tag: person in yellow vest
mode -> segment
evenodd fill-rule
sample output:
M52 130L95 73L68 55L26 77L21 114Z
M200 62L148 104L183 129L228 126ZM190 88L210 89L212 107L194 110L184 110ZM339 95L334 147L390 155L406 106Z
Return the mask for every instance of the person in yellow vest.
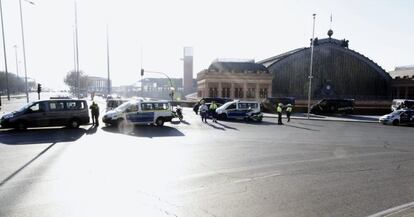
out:
M212 100L212 102L209 108L211 116L212 116L212 121L216 123L217 123L217 117L216 110L218 106L217 105L214 100L213 102Z
M291 104L288 104L286 110L287 122L290 122L290 117L293 109Z
M282 111L283 104L281 103L279 103L276 109L276 111L278 115L278 125L282 125L283 124L282 121L282 113L283 109Z

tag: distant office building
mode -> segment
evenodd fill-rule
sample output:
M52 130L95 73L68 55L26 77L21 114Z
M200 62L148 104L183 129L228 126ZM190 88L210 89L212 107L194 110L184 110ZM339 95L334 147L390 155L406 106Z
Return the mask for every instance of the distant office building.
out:
M272 80L273 76L269 72L262 64L255 63L254 60L246 61L222 60L215 60L209 67L209 68L202 71L197 74L197 95L199 98L208 97L218 97L238 99L249 100L257 100L264 99L271 96Z
M184 95L186 95L191 93L194 91L193 80L193 48L191 47L184 47L184 51L183 64L184 64L183 69L183 83L182 85L184 90L183 91Z
M393 79L392 82L392 94L393 98L397 98L414 99L414 65L410 66L396 67L394 71L392 71L388 72Z
M107 93L108 89L108 80L107 78L92 76L88 76L87 79L88 86L87 91L90 92L103 93Z

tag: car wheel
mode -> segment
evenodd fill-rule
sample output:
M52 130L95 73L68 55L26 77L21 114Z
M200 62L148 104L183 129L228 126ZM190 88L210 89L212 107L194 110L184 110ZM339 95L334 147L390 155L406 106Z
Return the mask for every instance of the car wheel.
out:
M72 119L69 124L70 129L71 128L75 128L73 129L79 128L79 121L76 119Z
M392 124L395 126L399 125L399 120L395 119L397 120L393 120Z
M163 126L164 124L164 119L162 118L158 118L156 121L156 125L159 126Z

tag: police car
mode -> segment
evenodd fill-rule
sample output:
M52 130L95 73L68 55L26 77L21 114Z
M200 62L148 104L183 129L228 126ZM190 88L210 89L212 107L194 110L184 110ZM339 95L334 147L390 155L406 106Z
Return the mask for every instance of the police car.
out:
M383 124L390 124L394 125L405 124L411 125L414 124L414 110L410 109L399 109L401 110L396 110L389 114L382 116L379 118L379 122Z
M132 100L124 103L118 107L111 111L106 112L102 119L105 124L110 125L118 125L125 120L129 123L136 125L140 124L141 125L154 124L158 126L163 126L165 122L171 122L172 118L173 118L170 103L167 101L154 101Z
M245 101L233 100L235 101L228 102L216 109L216 113L217 113L220 119L233 119L258 121L258 122L262 121L263 117L263 115L260 108L260 102L254 101Z

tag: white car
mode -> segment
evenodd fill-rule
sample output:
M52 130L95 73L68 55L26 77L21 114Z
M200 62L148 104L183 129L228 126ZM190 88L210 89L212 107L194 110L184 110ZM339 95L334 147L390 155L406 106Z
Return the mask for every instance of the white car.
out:
M163 126L164 122L171 122L172 118L173 118L170 103L167 101L136 101L132 100L124 103L113 110L106 112L102 119L105 124L110 125L117 125L125 120L132 124L136 125L141 124L154 124L158 126Z
M235 101L228 102L216 109L216 112L221 119L236 119L245 120L262 121L263 115L261 112L260 106L260 102L254 101L245 101L233 100Z
M400 109L402 110L397 110L392 112L392 113L382 116L379 118L379 122L383 124L391 124L395 125L404 124L414 124L414 110L408 109Z

